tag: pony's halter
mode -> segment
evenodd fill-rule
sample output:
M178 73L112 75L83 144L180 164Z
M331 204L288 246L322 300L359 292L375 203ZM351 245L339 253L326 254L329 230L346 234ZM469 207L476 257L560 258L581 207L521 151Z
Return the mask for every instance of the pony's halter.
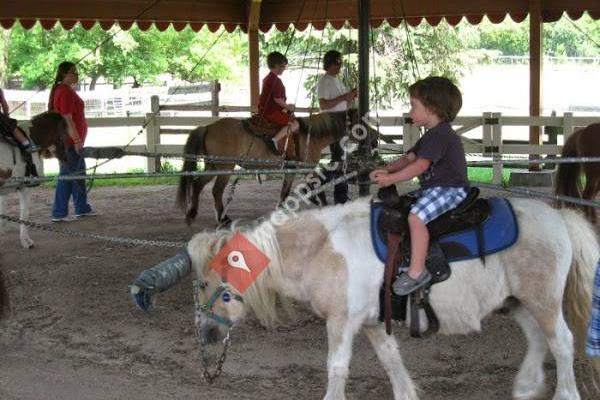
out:
M213 307L217 300L222 299L223 302L228 302L233 299L243 303L243 297L237 294L232 294L226 282L222 282L215 290L206 304L198 304L199 284L195 279L194 284L195 306L196 316L198 317L202 314L211 319L230 328L234 325L233 321L227 317L216 314L213 311Z

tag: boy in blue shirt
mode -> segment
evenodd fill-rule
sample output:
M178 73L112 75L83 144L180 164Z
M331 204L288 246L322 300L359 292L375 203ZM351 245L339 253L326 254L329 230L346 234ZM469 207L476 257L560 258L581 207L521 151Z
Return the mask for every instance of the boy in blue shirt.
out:
M397 295L406 295L427 284L431 279L431 275L424 266L429 245L429 233L426 225L442 214L458 206L467 195L468 187L466 160L461 140L449 123L454 120L462 105L462 97L458 88L448 78L438 77L429 77L415 83L409 87L411 109L409 114L415 125L425 127L426 131L416 144L403 157L381 169L376 169L370 173L370 179L382 187L389 186L398 182L410 180L418 176L421 188L416 192L417 200L410 210L408 221L411 237L411 258L409 270L398 278L392 287Z

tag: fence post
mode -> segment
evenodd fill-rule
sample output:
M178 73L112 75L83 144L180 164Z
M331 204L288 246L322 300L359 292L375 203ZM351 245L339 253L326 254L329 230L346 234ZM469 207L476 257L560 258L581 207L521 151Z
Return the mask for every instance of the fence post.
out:
M218 80L214 80L212 81L211 82L211 106L212 116L217 117L219 114L219 93L221 88Z
M552 125L545 125L544 128L544 132L547 136L547 143L553 145L558 145L558 136L561 132L562 128L560 126ZM543 169L554 169L556 165L553 163L543 163ZM556 158L556 156L552 154L547 154L545 158L547 160ZM552 117L556 117L556 112L557 111L553 110L550 116Z
M160 142L160 128L159 121L160 113L159 96L154 94L151 98L151 113L146 114L146 119L147 123L146 128L146 146L148 152L156 152L157 146ZM147 157L147 171L150 173L154 173L161 170L160 157Z
M415 129L417 129L413 123L411 118L410 118L408 113L404 113L402 116L403 140L403 152L406 153L413 145L416 140L414 139L415 135Z
M565 112L563 116L563 146L567 140L573 132L573 113L569 112Z
M492 126L490 123L492 116L492 112L484 112L482 115L482 142L483 148L482 157L488 157L492 155L491 147L492 145Z
M501 159L503 154L502 143L502 114L497 112L491 114L494 124L492 127L492 142L493 158L494 162L493 167L493 175L492 180L493 184L500 185L502 184L503 172L503 165Z

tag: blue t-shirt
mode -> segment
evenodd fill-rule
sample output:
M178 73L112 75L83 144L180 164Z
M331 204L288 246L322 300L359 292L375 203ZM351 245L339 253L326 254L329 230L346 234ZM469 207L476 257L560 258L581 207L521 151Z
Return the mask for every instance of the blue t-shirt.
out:
M440 186L441 187L468 187L467 169L464 149L460 138L452 128L450 124L446 122L442 122L433 128L429 129L417 142L409 151L415 154L417 158L427 159L431 161L431 166L418 178L423 189Z

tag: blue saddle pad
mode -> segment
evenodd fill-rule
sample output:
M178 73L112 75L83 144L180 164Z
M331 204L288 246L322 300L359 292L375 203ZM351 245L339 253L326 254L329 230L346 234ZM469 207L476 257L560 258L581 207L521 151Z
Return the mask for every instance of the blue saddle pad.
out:
M466 230L455 232L440 236L437 240L441 245L453 243L458 244L466 250L468 255L464 255L453 257L446 254L448 262L465 260L479 257L481 252L482 255L489 255L503 250L513 245L518 240L518 228L516 218L510 202L503 198L492 197L488 199L491 209L490 214L486 220L482 223L482 232L484 240L484 248L479 252L476 229L472 228ZM385 262L387 251L387 245L382 238L379 230L377 224L378 219L383 209L382 203L374 203L371 212L371 234L373 246L378 257L383 262Z

